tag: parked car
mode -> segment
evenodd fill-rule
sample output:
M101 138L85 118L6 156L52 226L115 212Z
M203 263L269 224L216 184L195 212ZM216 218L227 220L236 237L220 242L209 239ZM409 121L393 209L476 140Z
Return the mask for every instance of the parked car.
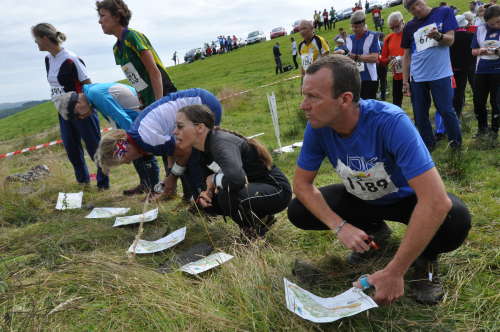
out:
M195 60L204 59L205 57L205 53L203 49L201 48L194 48L196 49L192 49L186 53L184 57L184 61L188 63L194 62Z
M298 20L293 23L292 28L291 34L299 32L299 27L301 20Z
M337 21L346 20L344 19L349 19L352 15L352 8L347 8L341 11L337 14Z
M270 34L270 39L278 38L279 37L288 35L284 27L278 27L273 29L272 30Z
M267 39L263 32L258 30L256 31L254 31L248 34L246 41L246 43L247 45L260 42L262 41L266 41Z
M387 4L390 7L392 7L402 4L403 0L389 0Z

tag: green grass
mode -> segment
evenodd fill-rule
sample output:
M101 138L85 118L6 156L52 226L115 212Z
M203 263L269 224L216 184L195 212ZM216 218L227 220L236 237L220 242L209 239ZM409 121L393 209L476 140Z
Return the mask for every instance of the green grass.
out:
M0 178L19 171L24 171L37 164L47 164L53 172L49 178L31 185L5 184L0 189L0 331L496 331L500 330L499 297L499 205L500 160L497 146L485 141L476 141L471 137L476 127L469 91L462 125L465 134L464 151L459 155L451 153L442 141L433 155L448 190L464 199L473 216L473 227L464 245L457 250L442 257L442 276L447 295L442 303L434 307L421 306L405 296L394 304L330 324L314 324L303 320L289 312L285 306L283 277L296 281L290 270L296 258L313 262L323 270L331 272L330 277L306 288L321 296L332 296L350 287L350 283L361 274L373 272L387 262L388 257L354 269L345 264L343 257L348 253L330 232L307 232L294 228L282 212L278 217L279 221L266 237L266 241L247 246L238 244L238 230L234 223L218 218L210 222L201 217L189 215L180 200L159 203L160 214L157 221L145 224L142 238L152 240L187 224L187 239L172 249L154 255L128 256L126 251L138 233L138 227L111 228L113 220L83 219L88 210L54 211L58 191L75 192L83 189L74 182L73 171L61 146L0 160ZM168 69L178 88L201 87L209 89L222 96L291 76L298 72L275 76L271 42L266 42L241 49L229 54ZM277 147L267 107L266 93L276 92L284 145L301 140L304 125L299 108L299 80L291 80L271 87L257 89L245 95L225 101L223 125L247 135L265 132L259 139L269 147ZM2 152L57 138L57 117L51 104L44 104L0 121L0 139ZM210 242L216 249L235 255L234 259L220 267L195 278L178 272L167 275L158 274L155 269L173 255L201 241ZM85 188L84 205L130 207L135 214L155 205L145 206L139 199L122 197L121 190L137 184L137 177L131 165L112 170L112 189L104 194L93 187ZM291 179L298 152L275 157L275 161ZM320 186L340 181L326 161L315 182ZM394 251L405 230L404 226L390 222L395 235L388 250ZM280 38L284 62L291 63L288 39ZM466 8L466 1L455 1L459 8ZM331 44L334 32L323 34ZM405 109L411 114L410 103L405 99ZM48 314L60 304L60 311Z

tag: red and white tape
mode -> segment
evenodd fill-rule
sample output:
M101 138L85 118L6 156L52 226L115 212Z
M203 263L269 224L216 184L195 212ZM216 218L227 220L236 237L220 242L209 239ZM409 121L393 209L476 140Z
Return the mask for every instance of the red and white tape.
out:
M0 154L0 159L1 159L24 153L41 149L47 147L60 144L64 141L61 140L55 140L57 141L48 142L50 143L41 144L27 148L26 148L12 152L7 153L3 154ZM101 130L101 133L107 132L113 128L109 127Z
M47 143L38 145L8 153L0 154L0 159L1 159L24 153L41 149L47 147L60 144L62 143L62 140L58 140ZM256 88L242 91L230 95L220 99L222 101L234 97L245 94L256 89L271 86L279 83L298 78L300 77L300 75L296 75L285 79L278 81L273 82L260 86ZM109 127L101 130L101 133L107 132L113 128Z

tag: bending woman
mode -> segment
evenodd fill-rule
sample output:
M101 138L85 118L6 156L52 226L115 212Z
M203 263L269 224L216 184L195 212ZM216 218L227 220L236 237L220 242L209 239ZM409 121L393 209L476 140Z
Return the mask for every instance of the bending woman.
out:
M202 104L207 106L214 115L216 125L220 124L222 113L222 107L216 96L205 90L195 88L172 93L156 102L141 112L127 131L112 131L104 135L99 146L97 157L100 165L105 168L109 168L133 161L139 158L150 155L165 156L173 156L177 160L177 164L165 165L166 169L170 169L164 182L166 195L172 195L175 191L176 180L178 176L183 180L184 198L188 201L192 195L192 189L185 180L188 176L201 182L201 175L198 163L196 161L199 156L195 153L191 154L191 148L185 150L177 147L173 136L177 111L186 105Z
M47 77L51 90L51 97L57 109L69 101L59 96L72 91L81 93L83 85L91 82L88 75L84 62L72 52L61 47L61 43L66 40L66 36L49 23L40 23L32 28L32 33L39 50L50 52L45 58L45 65L47 73ZM59 115L60 132L67 155L74 169L76 180L80 183L85 184L90 182L89 172L85 160L81 142L83 138L88 153L93 158L100 139L100 128L97 113L93 112L87 119L65 119ZM97 186L101 189L109 189L109 179L98 167L97 174Z
M203 105L193 105L182 108L177 114L177 127L175 131L176 145L183 149L191 148L201 152L200 160L205 184L201 187L196 187L196 202L209 213L231 217L239 226L244 236L251 238L264 236L270 227L275 221L274 214L284 210L291 199L291 188L287 177L273 164L271 155L265 147L253 139L247 139L235 133L214 127L214 118L213 113Z

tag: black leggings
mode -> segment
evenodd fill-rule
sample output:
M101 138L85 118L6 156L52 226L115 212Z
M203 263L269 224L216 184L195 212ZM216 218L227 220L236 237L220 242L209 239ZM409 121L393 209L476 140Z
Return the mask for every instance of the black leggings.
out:
M403 80L396 80L393 78L392 90L393 96L393 104L399 107L403 106L402 105L403 97Z
M378 81L362 81L361 88L361 98L364 99L376 99L376 95L378 90L378 85L379 87Z
M278 213L286 209L291 199L291 187L287 178L279 168L275 167L270 171L269 180L274 184L250 182L247 186L236 193L232 193L226 190L222 190L218 192L212 201L213 207L206 209L207 212L225 216L229 216L241 227L251 227L259 224L261 219L266 216Z
M344 220L370 234L376 231L384 220L395 221L408 224L417 201L416 194L389 205L376 205L370 204L348 193L343 184L334 184L319 189L330 208ZM435 259L439 253L452 251L458 248L466 238L471 225L471 217L467 208L463 202L452 194L447 194L452 202L452 207L446 218L434 237L424 251L423 256L429 259ZM306 230L329 230L327 226L310 213L298 199L293 199L288 208L288 219L297 227Z
M493 131L498 133L500 121L500 74L476 74L474 85L474 110L478 123L478 127L481 132L488 128L487 112L486 105L488 94L490 97L490 101L492 106L491 123L491 128Z

